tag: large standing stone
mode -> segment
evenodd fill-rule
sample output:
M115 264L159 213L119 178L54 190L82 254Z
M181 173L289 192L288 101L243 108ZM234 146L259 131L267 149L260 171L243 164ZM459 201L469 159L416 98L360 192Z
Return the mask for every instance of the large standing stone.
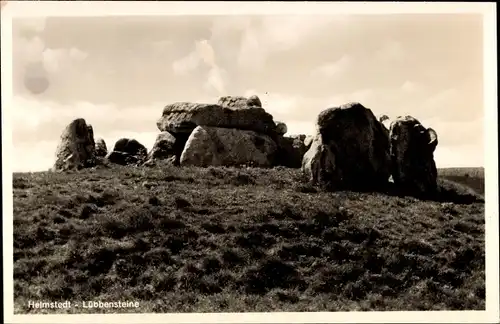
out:
M410 116L400 116L390 124L390 135L392 167L392 175L395 185L402 189L409 191L413 193L422 194L434 192L437 187L437 171L434 159L433 154L438 143L438 138L436 132L431 128L426 128L416 119Z
M223 128L233 128L245 130L251 130L259 133L270 134L274 132L276 127L274 123L272 115L269 114L262 108L254 106L238 106L232 107L209 104L205 104L185 102L179 102L165 106L163 110L162 116L157 122L157 126L160 131L167 131L173 134L184 133L190 134L197 126L207 126Z
M358 103L350 103L338 107L326 109L318 115L317 126L319 136L314 139L307 156L318 164L318 169L324 169L330 179L324 179L330 187L340 189L365 189L377 187L387 183L390 175L390 166L389 143L388 135L380 122L376 119L371 110ZM306 173L315 172L315 168L306 168ZM314 175L310 174L311 178L315 179Z
M145 159L147 155L147 149L140 143L134 139L122 138L117 141L114 146L113 151L109 152L106 159L110 162L123 165L139 163Z
M250 165L258 167L271 167L277 148L276 143L268 136L251 131L226 128L219 128L202 126L198 126L191 134L187 141L181 156L180 161L181 166L190 165L203 167L212 166L227 166Z
M167 160L171 161L175 164L179 163L180 156L182 153L185 144L188 138L188 134L178 134L175 136L168 132L163 132L158 135L154 144L152 148L147 157L148 161L157 160Z
M76 169L91 167L95 166L96 162L94 137L93 133L93 129L91 125L87 125L85 120L82 118L74 120L64 129L60 139L60 142L56 150L56 160L53 169L54 171Z
M108 153L106 144L104 140L105 139L99 138L95 140L95 146L96 156L99 157L105 157L107 154Z

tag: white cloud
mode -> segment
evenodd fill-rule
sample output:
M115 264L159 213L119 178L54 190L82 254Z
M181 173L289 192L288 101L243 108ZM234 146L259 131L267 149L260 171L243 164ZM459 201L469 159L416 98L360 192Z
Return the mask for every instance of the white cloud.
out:
M264 39L265 45L270 45L272 50L288 50L298 46L303 42L312 36L325 32L325 28L332 24L334 22L339 23L343 21L348 21L347 16L342 16L320 15L310 16L296 15L294 16L264 16L262 19L262 24L259 30L261 38Z
M334 62L322 65L315 69L311 72L312 76L335 77L340 77L344 75L354 63L354 61L352 57L348 55L343 55L341 58Z
M86 59L88 54L81 50L75 47L67 48L50 48L46 46L43 40L40 37L36 36L30 39L18 38L14 44L14 53L18 56L15 58L26 64L41 62L46 72L53 73L58 73L63 69L74 65ZM41 71L30 71L31 72L36 73Z
M296 15L294 16L265 16L259 19L260 24L256 23L252 24L248 20L243 22L239 26L243 32L240 45L239 54L237 62L242 69L250 71L256 71L263 68L268 56L273 52L288 51L298 47L312 37L325 32L325 28L333 22L340 22L346 18L327 16L306 16ZM226 28L231 28L235 24L229 23ZM219 29L224 28L219 25Z
M365 106L365 107L373 109L372 105L376 102L377 94L375 90L371 89L361 89L356 91L348 93L341 93L328 98L323 101L326 107L335 107L351 102L358 102Z
M207 80L205 84L205 88L211 90L211 89L215 89L216 90L218 94L222 96L227 94L225 82L226 77L224 76L226 75L225 71L216 65L209 70L207 77Z
M26 62L32 63L33 62L37 62L41 61L43 57L43 53L45 49L45 42L39 37L37 36L30 39L20 38L16 39L13 44L14 48L14 54L21 59Z
M216 55L212 46L208 40L204 39L195 42L195 49L183 58L175 61L172 66L175 74L182 75L186 75L192 73L198 69L202 63L209 68L208 74L206 76L206 81L204 85L205 89L210 90L215 90L220 95L226 95L226 81L227 75L224 69L219 66L216 61Z
M13 151L12 160L13 172L28 172L47 171L52 167L55 161L55 153L58 143L57 141L39 141L35 146L30 143L27 143L16 145Z
M300 109L299 104L299 98L291 95L273 94L269 94L267 95L263 95L261 100L264 107L267 111L273 115L277 115L284 116L288 115L293 112Z
M180 75L185 75L197 69L201 61L201 59L196 51L193 51L186 56L173 62L172 67L173 70L175 74Z
M89 55L85 52L77 48L73 47L69 49L69 56L72 60L77 61L81 61L85 60L88 56Z
M484 166L484 149L482 144L478 145L445 146L438 144L434 153L434 159L438 168L451 167L477 167Z
M149 45L154 52L158 53L162 53L169 49L170 49L173 44L174 43L170 40L161 40L157 41L154 41L149 44Z
M269 48L265 44L261 44L258 38L259 36L257 31L253 28L249 28L243 35L241 41L237 62L238 66L244 71L254 71L260 68L264 65Z
M401 87L401 90L406 93L414 93L422 91L424 89L422 85L415 82L413 82L408 80L406 81L405 81Z
M405 57L405 52L402 45L399 42L392 40L385 43L382 48L380 48L377 52L376 50L375 56L380 60L390 61L399 60Z

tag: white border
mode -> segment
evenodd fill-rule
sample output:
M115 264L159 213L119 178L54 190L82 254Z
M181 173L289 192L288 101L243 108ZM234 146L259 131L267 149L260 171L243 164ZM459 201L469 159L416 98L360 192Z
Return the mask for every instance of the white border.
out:
M329 322L366 323L494 323L499 321L499 274L498 255L499 249L498 226L498 180L497 105L497 79L496 75L497 59L496 34L496 3L444 3L374 2L370 3L352 2L324 2L320 3L290 2L286 3L274 2L175 2L147 1L125 2L111 1L107 2L93 1L83 2L63 1L7 2L1 14L2 100L2 110L3 212L3 232L4 278L4 300L5 322L10 323L86 323L90 322L123 323L164 323L168 322L187 323L285 323L325 323ZM13 231L12 217L4 216L13 214L12 199L12 153L12 133L11 118L12 84L12 17L64 16L153 15L197 15L220 14L230 15L247 14L269 15L285 14L388 14L391 13L473 13L484 14L484 66L485 148L486 248L486 311L372 312L254 313L152 314L139 314L101 315L97 314L53 315L13 315L13 247L12 243Z

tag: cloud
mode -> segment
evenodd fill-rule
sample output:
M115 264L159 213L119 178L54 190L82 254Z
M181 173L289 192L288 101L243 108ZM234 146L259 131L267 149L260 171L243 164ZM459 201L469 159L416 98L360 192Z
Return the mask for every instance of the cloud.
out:
M482 144L473 145L451 146L446 146L439 144L438 145L434 153L434 157L436 164L438 168L451 167L479 167L484 166L484 149Z
M193 51L186 56L173 62L172 67L174 73L181 76L186 75L192 72L197 69L200 64L201 60L200 56L199 55L196 51Z
M402 45L398 42L393 40L390 40L385 43L382 48L381 48L377 51L376 51L375 55L379 60L383 60L391 62L392 61L399 60L404 58L406 53L405 52Z
M208 39L203 39L195 42L194 50L184 57L175 61L172 66L174 73L176 74L185 76L195 72L203 66L208 68L208 72L205 76L206 80L204 84L204 89L209 90L215 90L218 95L227 95L226 82L227 74L224 69L217 64L215 51Z
M13 45L14 57L22 60L26 62L36 62L40 61L43 57L43 53L45 49L45 43L40 37L36 36L30 39L20 38L13 40Z
M420 92L424 90L424 88L421 84L407 80L407 81L404 82L401 87L401 90L406 93L415 93Z
M354 61L352 57L348 55L343 55L341 58L334 62L325 64L318 67L311 72L313 77L319 76L326 77L340 77L344 75L354 63Z
M237 61L240 69L247 71L259 72L265 66L268 56L276 52L285 52L294 50L313 38L325 32L325 28L335 21L341 21L341 17L323 16L309 16L293 15L291 16L264 16L254 20L247 20L240 23L239 27L242 28L242 33ZM234 23L229 23L226 28L233 28ZM219 29L222 28L219 24Z
M163 53L168 50L173 46L173 42L170 40L160 40L149 43L149 45L154 52L159 53Z
M75 63L83 61L87 58L88 54L76 48L73 47L69 49L65 48L54 49L46 48L42 53L44 68L50 73L58 73L62 69L70 67Z
M208 73L207 80L205 84L205 88L209 90L214 89L215 89L218 94L222 96L227 94L226 86L225 82L226 76L225 77L226 74L224 70L217 66L213 66L209 71Z
M53 48L47 47L44 41L38 35L29 39L21 38L16 39L13 44L14 48L14 52L16 56L16 60L19 60L20 64L26 67L31 64L41 62L45 72L52 73L52 74L59 73L62 69L70 67L83 61L88 57L89 54L75 47L65 48Z

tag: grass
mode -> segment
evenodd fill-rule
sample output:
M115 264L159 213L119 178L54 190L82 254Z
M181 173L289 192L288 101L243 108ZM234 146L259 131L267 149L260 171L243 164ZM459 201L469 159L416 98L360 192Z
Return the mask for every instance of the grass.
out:
M484 168L444 168L438 170L438 173L441 178L453 181L462 184L471 188L481 195L484 195Z
M485 281L484 200L472 189L443 178L440 182L443 189L435 201L380 193L324 192L304 183L300 170L283 168L268 169L246 168L177 168L166 164L153 167L106 167L67 173L16 173L13 178L14 210L14 297L16 313L91 312L210 312L413 310L485 309ZM113 301L140 301L140 309L28 309L28 300Z

